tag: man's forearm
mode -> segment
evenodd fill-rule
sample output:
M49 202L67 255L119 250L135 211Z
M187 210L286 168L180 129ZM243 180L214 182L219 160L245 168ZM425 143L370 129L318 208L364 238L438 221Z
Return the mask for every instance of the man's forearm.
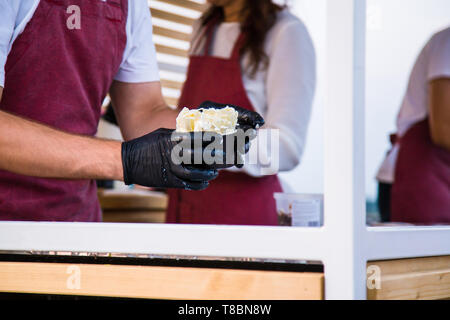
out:
M175 129L176 125L176 118L179 112L179 111L172 109L165 104L162 104L158 106L153 106L151 110L141 114L141 116L137 117L133 120L133 125L127 126L126 131L128 132L124 138L128 140L136 138L156 130L160 128Z
M111 141L70 134L0 111L0 169L20 174L39 177L69 179L106 179L123 180L121 154L121 142Z
M122 132L123 137L126 141L137 138L160 128L174 129L176 125L176 119L178 112L168 107L164 100L161 90L161 86L159 82L134 83L126 83L114 81L110 90L110 94L116 116Z

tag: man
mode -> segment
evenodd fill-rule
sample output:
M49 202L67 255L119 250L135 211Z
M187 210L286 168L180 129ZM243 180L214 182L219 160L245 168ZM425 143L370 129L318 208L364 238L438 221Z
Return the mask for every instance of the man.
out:
M128 184L139 184L147 186L200 190L208 187L208 182L217 176L217 167L177 165L171 159L171 152L176 142L171 139L172 130L159 128L174 128L177 112L167 107L162 96L153 44L151 39L152 27L146 0L1 0L0 6L0 220L101 221L94 179L124 180ZM93 138L98 125L101 103L109 90L125 143ZM240 110L239 122L255 127L264 123L259 115ZM202 151L192 148L188 153Z
M398 131L393 150L389 153L380 170L377 177L380 182L380 191L379 200L383 221L406 222L420 224L450 223L450 27L433 36L421 52L412 71L406 95L399 113L397 124Z

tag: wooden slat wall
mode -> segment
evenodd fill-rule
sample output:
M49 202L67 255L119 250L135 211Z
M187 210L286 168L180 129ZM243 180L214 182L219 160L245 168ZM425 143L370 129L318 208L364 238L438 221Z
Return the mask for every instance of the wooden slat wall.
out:
M206 1L202 0L153 0L149 2L151 11L153 18L153 32L155 36L155 47L158 54L163 54L165 58L164 62L160 57L158 62L160 71L165 74L161 76L161 81L165 98L167 103L172 106L177 106L183 83L180 79L184 79L185 76L188 53L187 49L189 46L190 32L187 32L195 21L206 7ZM174 75L171 79L167 74ZM163 38L169 41L159 41ZM174 7L180 10L173 10ZM171 62L166 62L168 58Z
M190 35L186 33L181 32L165 28L164 27L154 26L153 28L153 32L154 34L174 39L188 42L190 38Z
M168 88L172 89L181 90L182 88L182 83L176 81L163 79L161 81L162 86Z
M187 51L185 50L167 46L158 44L155 45L157 52L166 54L171 55L182 57L187 57L188 55Z
M160 1L165 3L174 5L193 10L198 11L203 11L205 7L205 4L201 2L186 0L160 0Z
M151 9L152 15L153 17L165 20L172 22L183 24L191 26L194 23L195 19L190 18L164 11L157 9Z

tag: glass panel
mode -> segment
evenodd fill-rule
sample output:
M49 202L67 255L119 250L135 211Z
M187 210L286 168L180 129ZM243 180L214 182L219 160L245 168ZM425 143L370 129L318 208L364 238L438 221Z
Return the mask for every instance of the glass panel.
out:
M265 36L265 52L270 60L267 69L261 68L253 79L246 69L250 55L246 53L242 63L243 94L251 101L249 107L253 108L265 118L267 125L259 131L258 143L253 143L246 165L240 173L221 172L218 179L211 183L210 189L202 193L188 192L165 194L164 190L146 190L136 186L131 188L117 181L113 190L103 189L99 195L104 212L103 219L107 222L146 222L151 223L172 222L203 224L308 226L317 227L323 224L323 115L326 85L326 0L315 1L302 0L289 3L289 8L277 12L277 20L272 28ZM185 79L183 74L187 65L186 59L159 52L160 71L166 103L176 104L182 89L180 85ZM186 49L186 28L182 30L175 25L162 19L154 19L155 42L168 46ZM212 55L228 59L239 32L239 26L236 22L219 26L212 47ZM120 130L102 122L100 133L105 137L116 137ZM151 6L163 10L171 9L163 3L154 2ZM179 199L170 203L170 214L166 214L169 197ZM232 97L224 103L237 104L246 102L235 102ZM202 100L209 100L210 92L206 91ZM281 192L285 193L277 196L278 209L273 195ZM256 5L258 10L264 6L264 1ZM273 172L280 172L278 182ZM191 12L188 16L194 18L199 16ZM234 90L241 89L239 84ZM274 1L283 5L283 1ZM182 14L183 9L176 14Z
M425 224L450 222L449 207L442 209L444 203L450 204L449 176L444 174L449 172L448 150L433 151L435 147L429 136L429 129L422 130L427 126L426 122L416 126L428 116L431 107L429 103L429 82L434 79L430 72L438 73L445 77L450 78L449 30L431 43L434 48L423 49L434 34L450 25L449 13L450 3L444 0L368 0L367 40L367 97L366 120L366 185L369 221L389 221ZM397 138L397 146L388 158L385 153L392 148L389 135L398 132L402 137L414 127L414 131L426 140L421 149L414 147L406 154L411 145L417 144L418 140L409 138L402 144ZM399 167L394 168L394 164L398 164L398 151L403 149L406 159ZM393 192L391 186L397 170L402 176ZM398 127L396 123L400 108L403 108ZM441 181L430 179L432 175L440 175ZM383 182L379 187L375 178L378 174L379 181ZM425 150L429 150L433 155L428 158L428 154ZM377 205L377 196L380 200L380 209ZM440 165L432 165L436 160ZM432 70L433 66L440 70Z

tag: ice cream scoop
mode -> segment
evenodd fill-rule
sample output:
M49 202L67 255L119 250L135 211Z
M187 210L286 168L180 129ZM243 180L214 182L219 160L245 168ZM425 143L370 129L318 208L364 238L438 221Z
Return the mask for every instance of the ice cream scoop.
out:
M204 108L190 110L186 107L181 110L176 120L176 132L200 132L204 131L217 133L222 135L226 135L235 133L238 119L238 113L233 107L227 107L220 109L202 109Z

